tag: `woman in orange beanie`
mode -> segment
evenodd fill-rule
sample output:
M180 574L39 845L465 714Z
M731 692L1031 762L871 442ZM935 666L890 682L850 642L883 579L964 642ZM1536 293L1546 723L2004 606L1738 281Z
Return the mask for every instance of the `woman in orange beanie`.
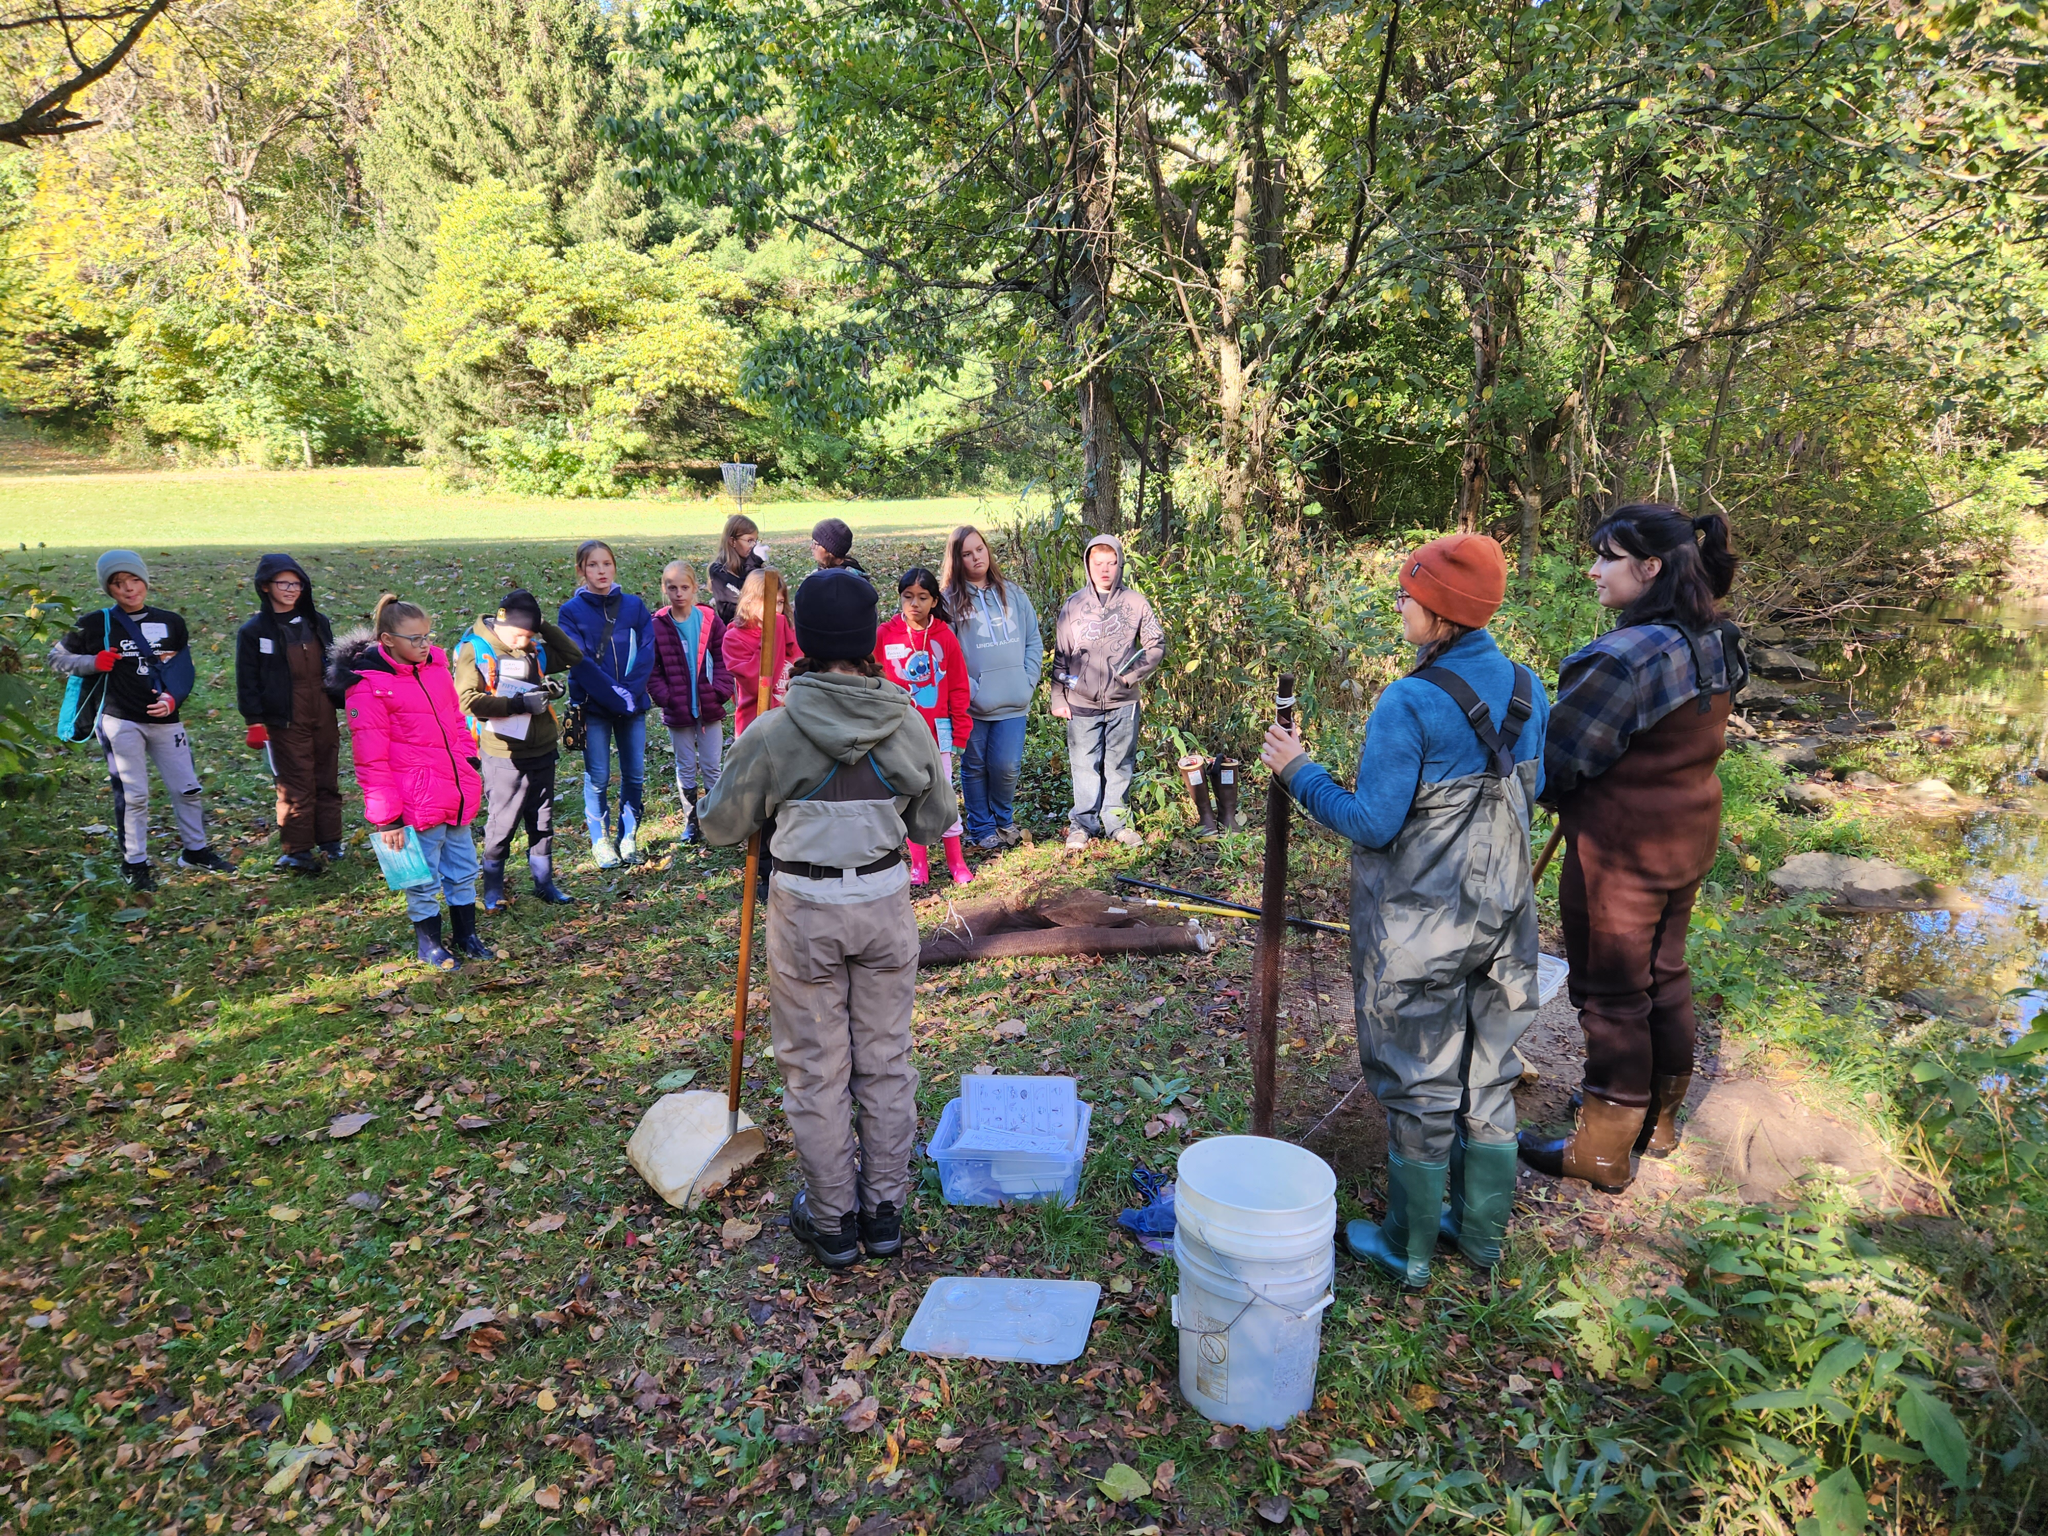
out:
M1352 958L1361 1059L1370 1085L1388 1115L1388 1207L1383 1222L1351 1221L1346 1245L1414 1288L1426 1283L1438 1237L1450 1237L1478 1265L1496 1262L1515 1187L1516 1113L1512 1090L1522 1071L1516 1048L1536 1009L1537 924L1528 848L1530 817L1541 780L1548 696L1530 671L1504 657L1485 627L1505 596L1506 568L1498 543L1481 535L1459 534L1432 541L1403 560L1396 603L1406 639L1418 648L1415 667L1383 692L1371 716L1353 793L1304 755L1298 730L1268 729L1262 758L1309 814L1352 840Z

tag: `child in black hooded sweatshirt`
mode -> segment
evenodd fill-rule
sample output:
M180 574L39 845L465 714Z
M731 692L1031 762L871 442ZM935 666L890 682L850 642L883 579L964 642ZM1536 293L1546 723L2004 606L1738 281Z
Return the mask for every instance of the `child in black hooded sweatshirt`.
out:
M289 554L273 553L260 557L253 580L262 607L238 630L236 646L237 704L247 724L246 745L265 751L276 787L276 816L283 850L274 867L314 876L324 867L314 848L329 861L343 857L343 809L338 780L339 745L338 701L325 685L327 659L334 643L329 619L316 609L311 578Z

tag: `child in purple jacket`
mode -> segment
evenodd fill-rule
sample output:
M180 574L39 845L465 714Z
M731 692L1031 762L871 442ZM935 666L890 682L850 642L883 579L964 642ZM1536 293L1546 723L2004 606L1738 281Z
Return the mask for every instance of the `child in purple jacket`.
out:
M734 692L734 681L721 652L726 627L710 606L699 605L697 576L691 563L677 559L664 568L662 580L667 604L654 615L655 664L647 685L651 698L662 710L673 747L678 794L689 815L679 841L691 842L697 834L697 801L714 787L719 777L725 709Z

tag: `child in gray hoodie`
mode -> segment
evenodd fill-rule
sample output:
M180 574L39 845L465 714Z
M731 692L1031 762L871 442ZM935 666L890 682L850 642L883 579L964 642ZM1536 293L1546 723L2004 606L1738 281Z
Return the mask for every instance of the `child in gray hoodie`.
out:
M792 1203L791 1228L829 1269L900 1253L917 1119L911 1028L919 944L902 845L937 841L959 816L934 737L904 689L885 681L875 660L877 596L865 577L846 569L823 569L804 579L794 598L794 626L802 652L785 700L737 738L717 783L698 807L703 838L714 847L741 843L773 817L774 875L767 900L766 935L775 1058L784 1078L784 1105L806 1185Z
M1097 534L1083 550L1088 583L1066 600L1057 619L1050 710L1066 724L1074 802L1066 845L1069 850L1083 849L1091 836L1106 835L1129 847L1143 840L1128 824L1125 798L1134 775L1141 686L1163 663L1166 647L1164 631L1146 597L1124 583L1124 551L1114 535Z

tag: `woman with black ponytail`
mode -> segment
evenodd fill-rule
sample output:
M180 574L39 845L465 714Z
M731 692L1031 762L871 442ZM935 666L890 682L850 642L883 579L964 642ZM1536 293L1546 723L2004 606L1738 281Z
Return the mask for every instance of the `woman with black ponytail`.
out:
M1716 770L1735 693L1747 682L1738 630L1718 612L1736 571L1726 518L1717 513L1694 517L1672 506L1650 503L1620 506L1594 531L1591 577L1601 606L1621 611L1618 626L1563 660L1544 753L1545 800L1557 809L1565 837L1559 892L1572 1002L1579 1010L1588 1053L1577 1125L1564 1139L1520 1135L1521 1159L1551 1176L1583 1178L1603 1192L1619 1192L1632 1180L1631 1152L1664 1157L1678 1144L1676 1115L1690 1089L1696 1021L1684 945L1693 901L1718 847L1722 797Z

